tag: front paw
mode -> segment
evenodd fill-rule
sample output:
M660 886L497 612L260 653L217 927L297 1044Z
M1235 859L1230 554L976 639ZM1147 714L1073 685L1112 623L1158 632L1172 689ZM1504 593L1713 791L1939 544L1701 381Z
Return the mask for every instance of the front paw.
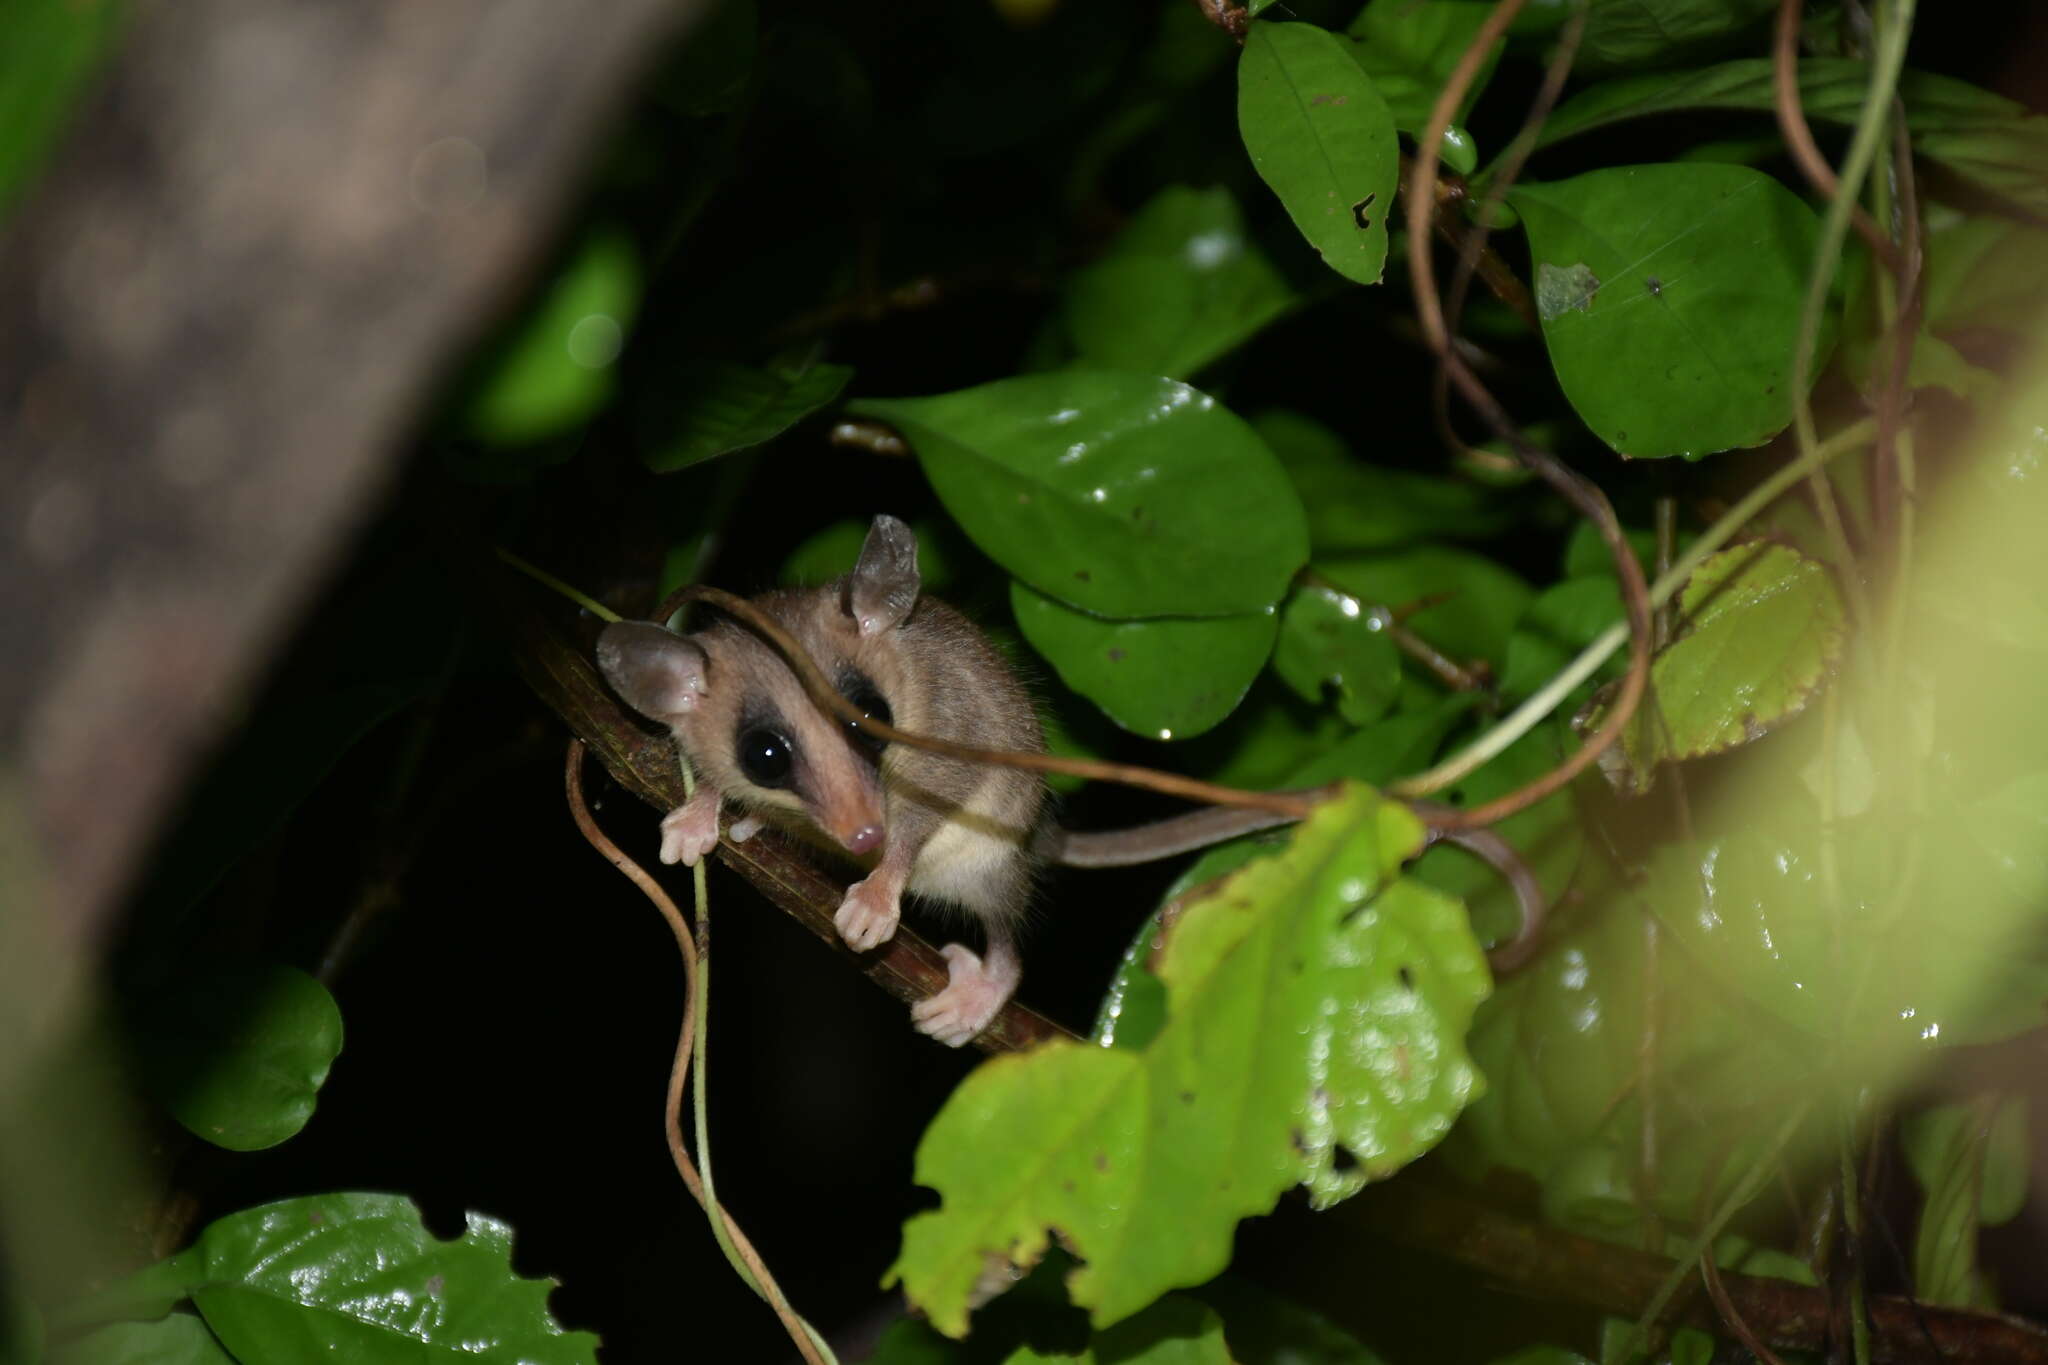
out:
M916 1029L951 1047L962 1047L985 1029L1012 996L1022 973L1016 971L991 970L976 953L960 944L949 944L940 950L949 963L948 986L912 1007L912 1016Z
M900 918L899 894L892 894L878 883L878 876L872 875L849 888L835 915L835 925L846 944L857 951L866 951L893 937Z
M663 864L693 866L716 846L719 837L718 822L720 803L717 795L701 791L684 805L669 812L661 822L662 840L659 857Z

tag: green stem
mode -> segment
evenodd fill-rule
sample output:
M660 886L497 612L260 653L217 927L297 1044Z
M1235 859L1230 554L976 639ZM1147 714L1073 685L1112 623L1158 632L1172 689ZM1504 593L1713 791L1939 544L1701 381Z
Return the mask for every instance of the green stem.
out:
M572 587L562 580L533 565L499 546L494 552L500 560L560 594L607 623L615 623L621 619L617 614L594 599Z
M1389 786L1390 793L1404 797L1425 795L1458 781L1508 748L1558 707L1573 690L1592 676L1628 639L1627 623L1617 623L1588 645L1570 665L1474 743L1442 764ZM1770 502L1809 473L1844 452L1867 443L1875 432L1875 419L1865 418L1828 438L1769 476L1702 534L1649 588L1650 604L1656 608L1672 597L1702 562L1720 548Z

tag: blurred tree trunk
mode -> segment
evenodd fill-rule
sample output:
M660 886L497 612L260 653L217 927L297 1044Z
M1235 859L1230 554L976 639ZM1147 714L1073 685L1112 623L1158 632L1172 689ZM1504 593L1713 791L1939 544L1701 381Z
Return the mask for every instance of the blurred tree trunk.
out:
M37 1022L104 923L194 762L218 735L377 494L423 398L519 281L588 162L590 149L659 49L703 8L705 0L431 0L144 0L66 138L0 238L0 733L0 963L13 963L0 995L15 1002L0 1037Z

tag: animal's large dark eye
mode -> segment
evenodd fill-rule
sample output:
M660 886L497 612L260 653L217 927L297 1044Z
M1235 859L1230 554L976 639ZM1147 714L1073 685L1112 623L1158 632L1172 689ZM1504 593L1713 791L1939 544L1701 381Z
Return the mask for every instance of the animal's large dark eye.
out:
M893 713L888 703L871 681L861 676L856 676L842 691L842 695L868 717L886 724L893 724ZM857 749L876 759L886 746L885 741L848 722L849 737Z
M782 788L789 784L793 761L790 743L780 734L767 728L755 727L744 731L738 736L737 757L740 766L749 779L765 788Z

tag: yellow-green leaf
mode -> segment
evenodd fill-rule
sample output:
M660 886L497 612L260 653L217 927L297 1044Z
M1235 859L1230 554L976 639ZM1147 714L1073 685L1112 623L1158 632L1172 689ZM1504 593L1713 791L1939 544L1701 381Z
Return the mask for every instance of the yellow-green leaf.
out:
M1402 864L1422 848L1423 828L1408 809L1354 783L1298 827L1285 854L1255 863L1181 916L1158 969L1168 993L1166 1021L1142 1048L1105 1048L1063 1041L989 1061L966 1080L928 1130L916 1160L918 1181L941 1192L942 1206L908 1221L901 1255L888 1274L944 1333L965 1333L971 1298L993 1255L1026 1267L1040 1259L1055 1234L1086 1263L1070 1277L1070 1294L1102 1326L1131 1315L1169 1289L1204 1282L1226 1265L1237 1220L1269 1211L1287 1187L1306 1184L1316 1204L1329 1204L1398 1169L1437 1142L1482 1083L1464 1051L1464 1032L1491 979L1459 903L1399 875Z

